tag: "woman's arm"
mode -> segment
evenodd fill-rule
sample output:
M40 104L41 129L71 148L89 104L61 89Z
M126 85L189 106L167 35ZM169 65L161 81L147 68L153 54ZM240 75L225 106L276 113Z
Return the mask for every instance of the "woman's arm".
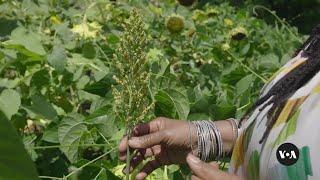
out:
M185 164L187 155L192 152L194 155L198 150L192 151L191 146L197 148L198 140L197 128L187 121L179 120L174 120L166 118L158 118L148 123L139 124L134 128L132 138L128 141L129 145L132 150L137 150L132 159L130 166L131 171L146 158L153 157L154 159L145 164L141 171L136 178L139 179L143 179L154 170L164 165L175 164ZM233 144L235 137L231 123L226 120L221 121L215 121L214 123L219 130L223 141L223 145L225 153L230 153L234 144ZM120 160L125 161L126 157L126 150L127 138L123 138L119 146Z

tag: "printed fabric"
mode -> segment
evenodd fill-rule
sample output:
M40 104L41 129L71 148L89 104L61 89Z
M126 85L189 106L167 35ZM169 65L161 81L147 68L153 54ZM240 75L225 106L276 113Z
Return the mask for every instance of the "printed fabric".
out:
M256 108L248 119L244 122L239 131L239 136L235 145L230 163L229 172L235 174L242 176L249 180L295 180L320 179L320 88L320 71L315 76L289 98L271 130L268 136L261 145L259 142L266 128L267 113L271 106L270 105L262 111L258 111L263 105ZM291 143L298 147L300 156L297 162L290 166L286 166L279 163L276 156L277 148L284 143ZM300 52L296 57L292 59L279 70L269 81L264 87L261 95L265 95L275 83L289 72L300 65L309 58L303 57Z

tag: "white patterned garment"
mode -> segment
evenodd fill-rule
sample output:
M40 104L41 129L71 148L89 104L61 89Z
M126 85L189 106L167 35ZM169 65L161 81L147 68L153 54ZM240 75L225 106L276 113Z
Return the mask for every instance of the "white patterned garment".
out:
M259 113L259 108L264 104L256 108L248 120L244 122L240 130L240 133L233 152L229 172L243 176L250 180L260 179L264 180L268 179L291 180L320 179L320 89L320 73L318 72L307 84L299 89L289 98L271 130L269 135L263 143L258 144L266 128L267 113L271 106L270 105ZM290 166L280 164L276 157L276 150L282 144L287 142L291 143L298 147L300 156L297 162ZM301 51L296 57L291 60L278 71L265 86L262 91L262 95L266 94L274 84L286 74L309 59L301 56Z

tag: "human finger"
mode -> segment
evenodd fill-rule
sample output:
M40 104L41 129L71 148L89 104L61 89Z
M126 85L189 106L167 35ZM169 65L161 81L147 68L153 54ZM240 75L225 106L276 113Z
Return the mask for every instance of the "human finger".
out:
M219 164L217 162L211 161L213 162L208 163L211 167L215 169L219 169Z
M144 155L143 155L139 153L139 154L136 155L131 159L130 164L129 173L131 173L145 158L144 159ZM125 175L127 172L127 167L125 166L122 171Z
M165 138L165 133L161 131L162 132L157 132L138 137L132 137L129 141L129 145L131 148L140 149L147 148L160 144Z
M215 164L213 168L213 165L202 161L197 157L190 153L189 153L187 157L187 162L190 168L194 174L195 175L201 179L207 180L208 179L212 180L216 179L220 179L224 178L224 175L219 169L215 168L216 166Z
M134 136L142 136L147 134L156 132L160 130L161 130L164 125L167 118L161 117L159 117L147 123L141 123L137 125L133 128L133 132Z
M162 165L158 162L160 161L158 161L155 159L156 160L152 160L147 163L141 170L137 175L136 178L136 180L142 180L144 179L151 173L155 170L159 168Z
M190 180L201 180L201 179L194 175L191 175L191 176Z
M118 147L119 155L119 160L124 161L126 160L126 156L127 142L127 138L125 137L123 138L122 138L120 142Z

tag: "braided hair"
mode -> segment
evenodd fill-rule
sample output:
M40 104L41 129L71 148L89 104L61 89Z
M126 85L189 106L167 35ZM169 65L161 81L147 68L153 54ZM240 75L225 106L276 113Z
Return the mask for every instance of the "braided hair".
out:
M275 123L275 122L282 111L289 97L293 95L297 90L305 85L320 69L320 23L313 30L310 36L304 44L295 52L295 56L301 52L301 57L309 58L297 67L292 70L273 85L269 91L255 102L252 107L248 110L240 121L239 126L241 125L243 120L248 118L251 113L260 105L265 104L258 110L260 111L264 110L267 106L272 105L267 114L266 129L259 143L261 144L266 138L269 134L271 129Z

